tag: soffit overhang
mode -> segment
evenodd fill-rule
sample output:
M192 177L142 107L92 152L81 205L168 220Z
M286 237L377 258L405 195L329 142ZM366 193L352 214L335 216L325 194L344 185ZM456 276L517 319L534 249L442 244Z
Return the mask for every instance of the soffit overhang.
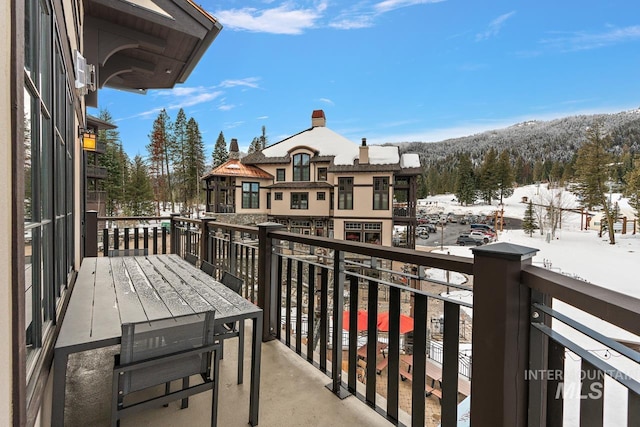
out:
M88 63L96 66L96 88L109 87L141 93L145 93L147 89L169 89L180 83L184 83L222 28L219 22L190 0L84 0L84 55ZM94 92L87 95L87 105L97 106L97 99Z

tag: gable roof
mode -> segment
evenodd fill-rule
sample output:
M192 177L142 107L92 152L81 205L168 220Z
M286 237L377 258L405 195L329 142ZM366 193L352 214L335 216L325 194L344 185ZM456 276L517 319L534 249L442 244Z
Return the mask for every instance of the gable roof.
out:
M340 166L355 165L360 153L360 146L325 126L316 126L301 132L243 158L242 162L246 164L266 164L289 163L290 159L290 152L299 148L305 148L314 152L314 158L323 161L329 161L333 158L333 165ZM400 162L399 148L395 146L368 146L369 154L369 165L394 165Z
M231 159L215 168L202 177L202 179L206 179L215 176L244 177L262 179L272 179L273 176L259 168L249 165L242 164L239 159Z

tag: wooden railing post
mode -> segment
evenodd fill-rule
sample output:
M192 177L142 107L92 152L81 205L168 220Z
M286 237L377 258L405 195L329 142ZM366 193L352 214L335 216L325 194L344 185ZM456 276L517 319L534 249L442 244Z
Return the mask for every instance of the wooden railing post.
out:
M235 243L235 230L229 228L229 240L228 238L229 250L228 257L229 263L228 267L229 271L233 274L237 274L237 246Z
M85 214L84 241L84 257L96 257L98 253L98 230L97 211L86 211Z
M273 255L275 248L272 239L268 237L268 233L283 228L282 224L266 222L258 225L258 237L259 241L258 260L258 306L263 309L263 323L262 340L266 342L274 339L279 328L280 318L280 314L277 309L278 305L277 300L277 286L279 285L276 278L277 272L277 257Z
M531 264L531 260L538 250L536 249L505 243L499 243L472 249L474 258L472 361L471 416L471 426L494 426L526 427L527 423L528 387L524 378L529 365L529 344L531 293L529 289L522 285L520 279L523 266Z
M179 239L176 219L180 216L176 212L169 215L171 216L170 223L170 253L174 254L178 254L179 249L178 247L179 243Z
M211 262L209 258L209 223L215 221L217 218L202 218L201 223L201 235L199 257L200 262L204 261Z

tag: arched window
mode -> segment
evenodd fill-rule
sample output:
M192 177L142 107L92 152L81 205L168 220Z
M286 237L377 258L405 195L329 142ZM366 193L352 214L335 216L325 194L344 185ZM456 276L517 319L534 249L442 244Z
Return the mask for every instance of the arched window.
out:
M310 155L303 153L293 155L293 181L310 181Z

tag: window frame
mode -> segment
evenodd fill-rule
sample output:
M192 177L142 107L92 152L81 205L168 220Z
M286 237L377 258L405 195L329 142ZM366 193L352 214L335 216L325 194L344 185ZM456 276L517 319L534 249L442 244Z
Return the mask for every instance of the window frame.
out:
M317 180L320 181L327 181L327 176L328 168L326 167L319 167L317 170Z
M338 180L338 210L353 210L354 208L353 192L354 184L354 177L339 177Z
M286 169L282 168L277 168L276 171L276 181L286 181Z
M389 210L390 205L389 202L389 196L390 180L388 176L383 177L373 177L373 195L372 200L373 206L373 210Z
M242 209L259 209L260 205L260 186L259 182L243 181L241 185L242 190L242 194L241 205Z
M293 156L292 165L293 163L293 175L292 180L296 182L306 182L310 181L310 160L311 156L307 153L298 153Z
M382 222L344 222L344 240L368 243L382 245Z
M309 192L291 192L290 195L290 210L309 210Z
M67 289L74 276L76 243L75 212L78 202L75 191L75 168L78 164L76 142L77 134L76 99L72 88L73 70L68 70L60 37L59 15L57 16L51 0L30 0L25 3L25 37L18 45L26 61L15 77L18 89L22 91L22 116L27 118L19 128L25 132L18 138L23 145L24 155L15 157L22 162L13 174L13 180L24 183L24 194L14 196L14 204L22 209L22 224L24 244L24 266L16 292L24 293L22 305L15 313L23 316L24 330L20 332L25 347L16 350L16 359L20 365L19 376L26 381L28 417L37 410L31 402L37 402L33 395L46 368L42 363L51 353L56 329L60 323L61 305L68 296Z

